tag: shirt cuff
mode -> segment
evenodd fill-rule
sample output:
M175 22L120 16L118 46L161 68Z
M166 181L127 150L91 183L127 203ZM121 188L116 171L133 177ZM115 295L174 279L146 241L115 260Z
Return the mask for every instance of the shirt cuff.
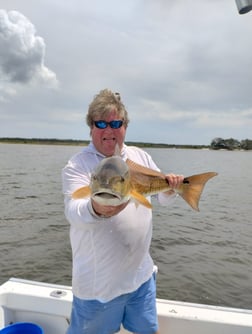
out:
M92 203L91 198L88 202L87 207L89 212L92 216L93 217L97 219L98 220L111 218L112 217L107 217L102 215L98 215L94 210L92 206Z

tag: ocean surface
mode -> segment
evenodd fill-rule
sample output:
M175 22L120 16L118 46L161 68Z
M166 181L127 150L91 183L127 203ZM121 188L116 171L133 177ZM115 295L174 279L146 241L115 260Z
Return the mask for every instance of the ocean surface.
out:
M226 151L167 149L158 149L146 149L164 172L173 172L187 176L208 171L215 171L220 174L208 182L204 190L200 203L200 212L195 212L179 197L170 207L162 207L154 200L153 219L153 237L151 253L158 268L157 285L158 297L200 303L252 309L252 151ZM0 185L1 189L0 214L0 284L12 277L16 277L66 285L71 285L71 252L68 235L69 227L64 215L63 198L61 191L61 170L71 156L82 149L77 146L32 145L27 144L0 144Z

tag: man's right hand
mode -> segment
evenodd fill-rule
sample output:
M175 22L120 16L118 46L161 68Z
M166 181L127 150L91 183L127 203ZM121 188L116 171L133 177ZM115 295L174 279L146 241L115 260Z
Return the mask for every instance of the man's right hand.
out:
M91 200L92 206L94 211L97 215L102 217L104 218L108 218L118 214L120 212L127 206L128 202L120 204L121 205L115 206L108 206L102 205L96 202L92 199Z

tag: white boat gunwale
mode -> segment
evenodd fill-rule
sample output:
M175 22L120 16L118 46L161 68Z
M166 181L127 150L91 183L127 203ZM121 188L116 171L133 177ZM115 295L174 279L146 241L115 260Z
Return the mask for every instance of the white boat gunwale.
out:
M15 278L11 278L0 286L0 329L12 323L23 321L35 322L44 328L45 334L65 333L68 326L71 311L72 297L72 291L70 286L59 285ZM203 333L206 334L211 333L220 334L228 332L230 334L247 334L252 332L252 310L219 306L207 305L176 301L161 299L157 299L157 307L161 334L174 333L178 334L182 333L193 334ZM123 328L119 333L128 333Z

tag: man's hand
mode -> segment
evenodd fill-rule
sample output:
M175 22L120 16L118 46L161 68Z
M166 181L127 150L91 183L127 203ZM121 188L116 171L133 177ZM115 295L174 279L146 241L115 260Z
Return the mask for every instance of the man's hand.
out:
M182 182L183 184L184 176L182 175L168 174L167 176L166 174L166 179L167 179L169 184L172 189L174 189L178 188L181 184Z
M169 185L172 189L166 192L166 194L173 194L176 189L183 183L184 177L183 175L167 174L166 176L167 182L168 180Z
M128 202L121 204L117 206L105 206L98 203L91 199L92 206L94 211L97 215L102 217L104 218L108 218L118 214L120 212L127 206Z

